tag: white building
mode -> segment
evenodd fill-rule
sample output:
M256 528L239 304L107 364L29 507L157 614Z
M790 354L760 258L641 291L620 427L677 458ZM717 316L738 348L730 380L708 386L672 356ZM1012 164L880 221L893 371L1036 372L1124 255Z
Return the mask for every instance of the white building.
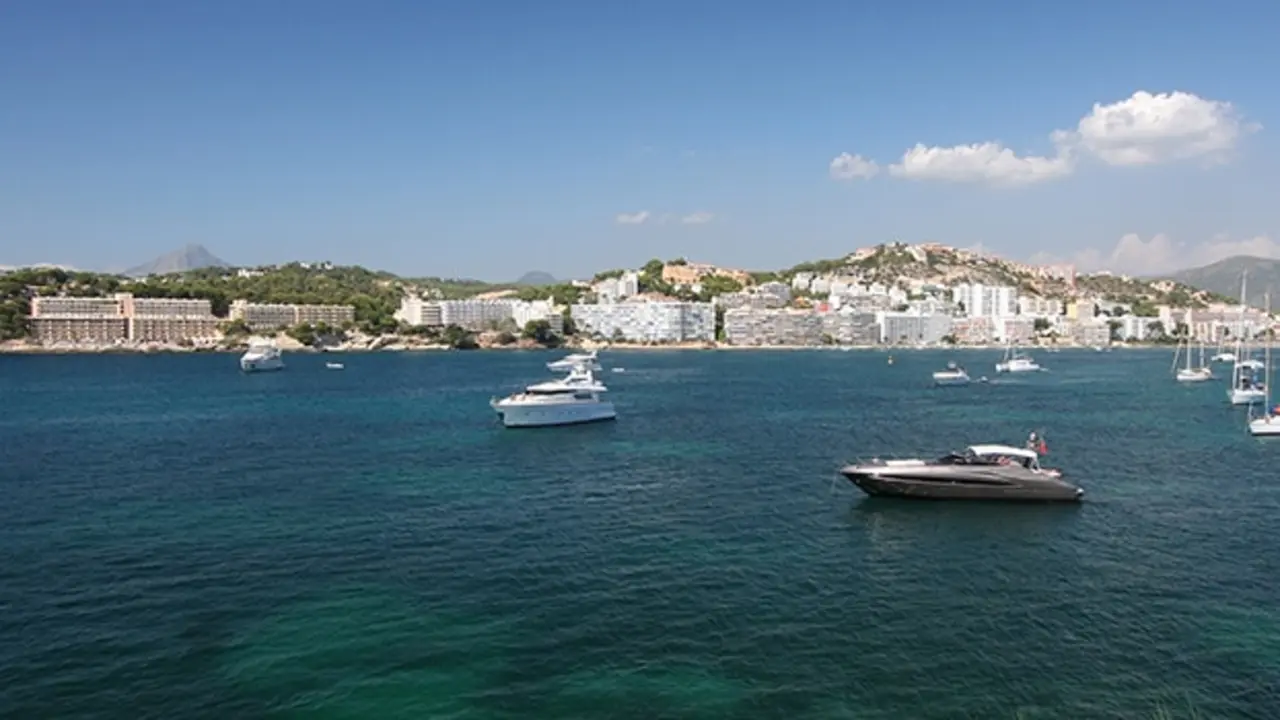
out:
M620 277L601 280L593 286L599 302L606 303L617 302L639 294L639 273L634 271L626 271Z
M413 326L440 327L454 325L473 332L481 332L495 329L504 324L514 324L517 329L523 329L529 321L546 320L557 333L563 330L563 319L551 300L524 301L510 298L448 300L438 301L409 296L402 299L400 309L394 314L397 320Z
M1063 314L1064 308L1062 301L1054 298L1048 298L1032 295L1022 295L1017 298L1017 305L1019 314L1024 316L1048 318L1059 316Z
M607 304L576 304L571 307L571 316L579 331L608 338L619 337L630 342L668 342L711 341L715 339L715 309L712 303L686 302L624 302Z
M876 322L880 330L880 339L882 343L936 344L952 332L952 318L946 315L930 314L909 311L905 312L885 311L876 313Z
M1002 343L1024 344L1029 343L1035 336L1035 319L1028 316L1006 316L996 318L992 321L996 339Z
M442 326L440 302L427 300L417 296L407 296L401 299L400 308L392 315L396 320L410 326L416 326L437 327Z
M954 302L963 305L965 317L984 317L997 318L1017 315L1018 306L1018 296L1015 288L1007 286L991 286L980 284L961 284L954 287L952 293Z
M1120 333L1120 337L1125 340L1133 339L1139 341L1146 340L1150 334L1150 328L1151 324L1159 320L1154 317L1143 317L1132 315L1126 315L1118 319L1121 323Z

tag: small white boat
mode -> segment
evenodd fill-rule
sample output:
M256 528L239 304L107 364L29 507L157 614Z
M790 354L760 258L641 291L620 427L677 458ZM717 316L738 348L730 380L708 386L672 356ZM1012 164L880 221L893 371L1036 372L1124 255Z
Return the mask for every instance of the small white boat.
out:
M959 386L968 385L971 381L969 376L964 368L959 366L953 362L949 362L945 370L934 372L932 376L935 386Z
M284 366L280 350L272 341L261 338L257 338L250 341L248 349L240 359L240 366L243 372L261 372L282 370Z
M334 370L343 370L345 366L343 363L335 362L326 362L325 369Z
M587 369L595 371L602 370L598 362L597 351L593 350L587 353L571 354L558 360L547 363L547 368L554 371L570 371L580 366L586 367Z
M616 419L616 412L612 403L599 396L608 390L604 385L596 381L589 366L577 365L566 378L527 386L525 391L500 399L494 397L489 404L499 414L505 427L542 427L581 424Z
M1029 355L1016 351L1011 344L1006 349L1005 355L1001 362L996 364L996 373L1003 373L1036 372L1042 369Z

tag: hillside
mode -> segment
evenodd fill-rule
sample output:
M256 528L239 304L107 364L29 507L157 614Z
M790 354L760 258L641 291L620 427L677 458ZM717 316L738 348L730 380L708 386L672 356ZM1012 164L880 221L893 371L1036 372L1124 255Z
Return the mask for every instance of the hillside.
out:
M802 263L780 274L785 278L792 278L798 273L806 272L818 275L854 277L865 283L907 286L926 284L945 286L967 283L1015 286L1024 294L1063 299L1084 296L1095 296L1122 303L1155 305L1166 304L1177 307L1198 307L1222 299L1216 293L1203 291L1187 283L1170 280L1148 280L1102 273L1076 275L1074 288L1057 268L1035 266L936 244L918 245L891 243L862 249L843 258Z
M1248 304L1254 307L1263 307L1264 295L1269 288L1274 292L1280 291L1280 261L1252 256L1234 256L1205 266L1179 271L1171 275L1170 279L1188 285L1201 288L1235 299L1239 297L1242 274L1248 271Z
M182 248L161 256L147 263L135 267L125 271L124 275L131 277L145 277L151 275L162 275L185 272L210 267L228 267L227 263L215 256L200 244L190 244Z

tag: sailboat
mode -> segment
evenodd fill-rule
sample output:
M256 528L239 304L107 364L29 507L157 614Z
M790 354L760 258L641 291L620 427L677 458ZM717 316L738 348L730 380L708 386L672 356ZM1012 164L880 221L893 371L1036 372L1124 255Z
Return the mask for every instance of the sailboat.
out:
M1250 410L1250 417L1248 428L1251 435L1256 436L1280 436L1280 415L1276 415L1280 407L1272 407L1270 391L1272 344L1269 337L1264 354L1264 371L1263 382L1265 395L1264 400L1264 409L1261 417L1253 417L1252 406ZM1270 296L1269 291L1266 298L1266 309L1267 317L1270 317Z
M1191 346L1189 337L1184 337L1178 344L1173 361L1173 371L1177 382L1202 382L1212 379L1212 370L1204 362L1204 347L1201 343L1199 367L1193 367ZM1177 368L1179 354L1185 350L1185 367Z
M1256 372L1264 368L1264 364L1249 357L1247 332L1245 328L1244 318L1247 277L1247 272L1242 275L1240 324L1236 349L1231 378L1231 384L1227 391L1229 402L1234 405L1249 405L1266 400L1267 394L1262 382L1256 377Z

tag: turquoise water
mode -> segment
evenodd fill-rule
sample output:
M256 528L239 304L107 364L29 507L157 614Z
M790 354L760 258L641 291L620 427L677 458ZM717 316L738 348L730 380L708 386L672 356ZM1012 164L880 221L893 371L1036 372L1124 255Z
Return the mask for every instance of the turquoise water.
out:
M1178 387L1168 377L1168 352L1042 354L1050 372L963 388L929 388L929 374L949 358L937 354L850 352L608 352L605 362L628 370L605 375L621 417L616 423L549 430L503 430L486 404L490 396L545 377L546 353L353 354L342 372L324 371L325 356L289 356L285 373L242 376L232 356L0 357L0 716L20 718L991 718L1130 718L1195 707L1203 717L1280 718L1280 443L1255 440L1244 432L1244 412L1226 405L1223 382ZM835 473L858 455L940 453L980 441L1019 443L1033 428L1047 434L1049 457L1088 491L1080 507L962 505L866 499ZM958 354L974 375L990 373L998 352Z

